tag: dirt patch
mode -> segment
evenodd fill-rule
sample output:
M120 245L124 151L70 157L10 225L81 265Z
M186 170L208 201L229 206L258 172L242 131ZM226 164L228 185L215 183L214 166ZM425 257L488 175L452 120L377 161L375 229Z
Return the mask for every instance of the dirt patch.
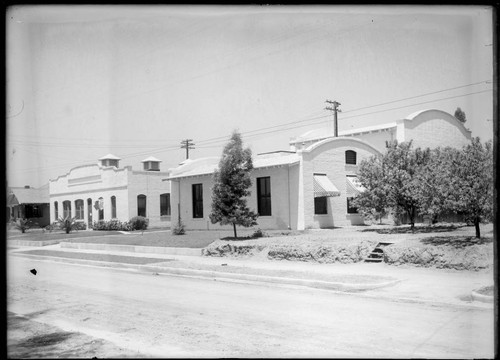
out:
M465 270L478 270L490 268L493 264L493 248L492 244L484 245L471 245L464 247L458 247L450 245L438 245L406 246L403 244L394 244L384 248L384 262L393 265L400 265L407 264L424 267L433 267L446 269Z
M81 333L64 331L56 327L27 319L27 318L8 312L7 349L8 358L107 358L111 357L122 358L135 358L138 354L119 347L105 340L91 337Z
M257 242L244 244L232 242L216 241L202 251L202 255L206 256L227 257L246 257L255 256L261 258L265 256L267 259L274 260L311 261L321 263L353 263L361 261L366 258L376 245L377 241L364 241L353 243L345 243L305 242L301 243L294 242L288 243L277 239L266 244Z

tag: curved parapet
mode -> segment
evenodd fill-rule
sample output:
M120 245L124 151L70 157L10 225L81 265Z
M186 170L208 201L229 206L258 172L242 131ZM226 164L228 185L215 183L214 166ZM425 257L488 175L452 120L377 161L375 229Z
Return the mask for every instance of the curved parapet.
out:
M433 148L451 146L449 147L460 148L469 143L471 139L471 131L466 128L462 122L452 115L444 111L435 109L428 109L412 113L405 118L397 121L397 140L400 142L412 140L415 147L426 147Z

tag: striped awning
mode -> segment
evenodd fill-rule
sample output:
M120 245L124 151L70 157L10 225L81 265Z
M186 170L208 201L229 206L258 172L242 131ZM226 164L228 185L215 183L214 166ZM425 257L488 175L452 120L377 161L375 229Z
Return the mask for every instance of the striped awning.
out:
M364 192L366 189L361 184L357 176L347 176L346 187L346 196L349 197L355 197L360 193Z
M327 197L340 196L340 192L335 186L328 178L325 174L314 174L314 197Z

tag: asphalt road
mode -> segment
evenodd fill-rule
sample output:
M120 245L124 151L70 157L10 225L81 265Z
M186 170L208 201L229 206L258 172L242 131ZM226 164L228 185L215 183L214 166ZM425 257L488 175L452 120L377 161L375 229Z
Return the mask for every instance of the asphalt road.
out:
M140 357L353 357L485 358L493 357L493 309L449 307L374 299L322 290L214 281L51 262L8 256L7 283L8 311L27 319L59 329L59 333L75 333L112 345L101 349L100 357L113 357L130 354ZM18 329L14 332L10 323L7 330L8 344L18 343L23 334ZM44 356L42 347L29 349L33 357ZM29 269L37 269L37 274L33 275Z

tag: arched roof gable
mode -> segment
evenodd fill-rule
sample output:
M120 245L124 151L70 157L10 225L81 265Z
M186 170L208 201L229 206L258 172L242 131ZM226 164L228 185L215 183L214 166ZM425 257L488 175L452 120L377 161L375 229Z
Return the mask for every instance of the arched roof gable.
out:
M328 144L332 143L337 144L341 147L343 143L350 144L356 146L362 146L368 148L376 154L383 154L373 146L367 142L356 138L348 137L336 137L332 138L329 138L312 144L308 147L301 151L309 153L314 151Z
M421 110L413 113L407 116L404 120L408 120L412 122L416 123L420 121L424 121L438 117L442 118L449 121L458 127L461 131L470 135L471 131L467 129L463 123L454 116L444 111L436 109L424 109L426 110ZM433 116L434 113L437 116Z

